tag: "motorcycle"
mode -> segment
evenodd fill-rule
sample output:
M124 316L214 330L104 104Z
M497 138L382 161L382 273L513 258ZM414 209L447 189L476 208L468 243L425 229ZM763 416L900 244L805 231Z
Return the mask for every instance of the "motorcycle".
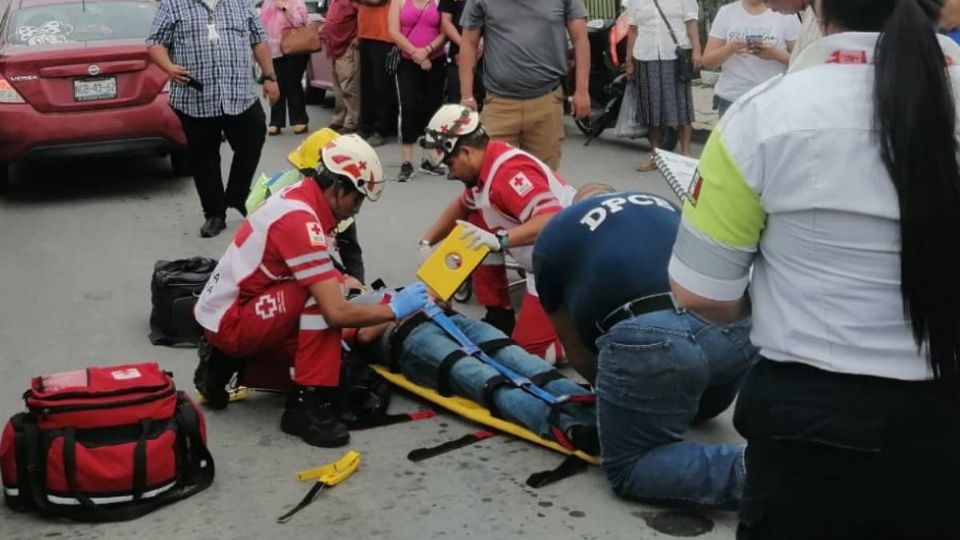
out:
M574 120L577 127L587 138L583 145L587 146L607 129L616 127L627 84L632 84L627 78L623 60L626 56L627 35L629 27L628 14L623 12L616 20L593 19L587 23L591 54L591 65L589 84L592 112L587 118ZM665 129L661 147L666 150L674 150L678 142L677 130L671 128ZM648 137L649 127L643 127L633 138ZM568 92L572 95L570 85L574 79L573 61L568 79Z

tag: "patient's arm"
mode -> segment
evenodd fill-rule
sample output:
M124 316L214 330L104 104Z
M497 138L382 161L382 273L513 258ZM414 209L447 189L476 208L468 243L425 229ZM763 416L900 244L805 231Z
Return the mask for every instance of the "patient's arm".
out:
M354 330L355 334L353 341L360 346L368 345L375 342L386 332L395 327L401 326L417 313L399 321L392 321L372 326L360 328ZM351 301L359 303L385 303L383 296L384 292L388 294L393 294L393 291L380 291L355 298ZM449 305L430 293L433 300L444 309Z
M362 346L371 344L375 342L386 332L398 324L398 323L390 321L392 322L383 323L378 325L367 327L357 329L356 334L355 341L358 346Z
M564 355L576 372L586 379L591 385L595 385L597 370L597 359L595 354L584 345L578 331L565 307L547 314L564 347Z

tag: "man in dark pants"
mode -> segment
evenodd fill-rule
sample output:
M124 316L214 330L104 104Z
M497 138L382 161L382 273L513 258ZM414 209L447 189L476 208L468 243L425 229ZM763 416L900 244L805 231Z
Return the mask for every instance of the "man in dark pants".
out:
M386 72L386 58L393 46L388 29L388 19L389 4L388 0L353 0L358 3L358 26L357 35L360 42L361 97L361 114L359 130L361 134L371 146L376 147L386 143L386 137L397 131L397 97L394 81Z
M202 237L214 237L225 228L226 209L230 206L245 215L244 206L265 139L265 114L253 90L251 47L263 74L260 80L271 104L280 96L265 30L256 11L247 0L220 0L213 2L198 0L167 0L161 2L147 41L151 60L171 76L170 104L180 118L187 138L195 182L206 220L200 231ZM227 187L224 191L220 165L221 132L225 135L234 153Z

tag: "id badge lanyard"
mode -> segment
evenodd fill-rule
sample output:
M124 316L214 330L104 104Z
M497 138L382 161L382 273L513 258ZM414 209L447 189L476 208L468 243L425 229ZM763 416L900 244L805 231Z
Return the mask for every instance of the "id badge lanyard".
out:
M216 23L212 22L207 24L208 36L208 41L212 44L217 46L220 42L220 36L217 30ZM211 16L211 22L213 20Z
M207 27L208 34L207 35L208 41L213 45L219 45L220 41L220 35L217 29L214 11L219 3L219 1L214 1L216 2L206 4L210 11L209 15Z

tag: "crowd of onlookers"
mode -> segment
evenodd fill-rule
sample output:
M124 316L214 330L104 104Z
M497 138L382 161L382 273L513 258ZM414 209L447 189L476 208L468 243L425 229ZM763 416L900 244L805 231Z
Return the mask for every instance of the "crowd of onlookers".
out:
M576 58L580 38L585 60L590 53L583 34L587 12L581 0L542 0L508 8L483 0L329 0L325 17L324 48L333 65L336 108L330 128L343 133L358 132L375 147L397 135L401 144L401 182L413 177L415 165L429 174L444 174L441 169L415 159L415 144L428 119L441 104L463 102L479 109L487 98L491 109L484 114L485 125L493 125L494 136L514 142L556 168L559 164L563 136L562 115L555 114L564 97L560 81L567 76L570 45ZM630 21L626 70L637 91L636 123L650 128L651 147L660 147L666 129L678 130L682 153L689 155L695 111L690 83L677 72L677 48L690 49L695 67L721 70L714 103L721 116L738 97L775 75L784 72L801 36L801 17L774 12L763 0L737 0L721 8L710 25L709 36L700 36L701 9L696 0L624 0L622 7ZM276 46L285 28L307 24L304 0L266 0L260 12L269 35L282 95L272 109L269 134L278 134L285 124L284 107L290 108L290 122L296 134L306 131L307 119L300 79L306 66L306 56L283 57ZM570 80L574 95L574 112L583 115L590 109L587 89ZM811 12L804 28L818 30ZM649 159L638 166L640 171L653 170ZM470 89L462 93L462 83L469 79ZM542 13L557 13L563 16L543 18Z
M564 97L560 82L567 75L568 37L573 40L574 50L584 61L590 52L586 40L586 10L580 0L543 0L512 6L480 0L329 0L323 31L325 52L333 65L336 108L330 128L342 133L359 133L374 147L397 135L400 141L402 162L398 179L403 182L413 177L415 163L423 173L444 174L443 170L424 160L416 163L414 146L430 117L445 102L462 102L480 110L486 100L485 124L492 126L495 134L537 154L553 167L559 165ZM308 119L300 80L306 66L306 55L284 56L278 46L285 31L308 23L303 0L266 0L260 11L269 39L282 95L273 105L268 132L275 136L285 127L287 107L294 133L306 132ZM585 73L572 98L575 110L583 117L590 111Z
M406 182L415 175L415 166L428 174L444 174L444 168L416 158L415 144L429 118L445 102L462 104L479 111L491 138L504 140L537 156L553 169L559 168L563 144L565 111L583 119L605 104L591 103L587 11L583 0L532 0L514 4L489 0L328 0L322 33L324 53L332 63L335 109L330 128L340 133L357 133L375 148L398 136L402 161L397 180ZM286 31L310 24L304 0L265 0L257 10L242 0L227 13L231 0L163 9L181 0L163 2L149 42L156 61L178 82L171 94L171 106L180 114L188 139L198 188L207 218L203 236L214 236L224 228L226 207L242 209L240 196L253 176L263 138L251 133L261 121L254 104L247 62L239 61L251 44L264 76L260 80L271 103L267 134L279 135L289 122L294 134L310 130L302 79L310 54L284 54L281 42ZM738 0L721 8L714 20L703 50L699 21L701 10L696 0L624 0L622 8L629 19L626 71L635 88L635 122L648 128L651 147L660 147L666 130L677 130L683 154L690 155L694 109L691 80L677 54L686 55L693 68L719 68L723 71L716 89L716 103L722 115L733 101L756 85L785 70L800 35L800 18L773 12L764 0ZM236 153L226 191L221 186L217 143L222 132ZM177 15L204 24L208 29L179 36L175 26ZM206 91L187 88L189 73L200 73L201 84L210 69L218 74ZM216 32L217 27L234 25L242 18L246 33ZM205 55L213 41L231 55ZM651 159L637 166L638 171L653 170ZM806 7L810 0L788 0Z

